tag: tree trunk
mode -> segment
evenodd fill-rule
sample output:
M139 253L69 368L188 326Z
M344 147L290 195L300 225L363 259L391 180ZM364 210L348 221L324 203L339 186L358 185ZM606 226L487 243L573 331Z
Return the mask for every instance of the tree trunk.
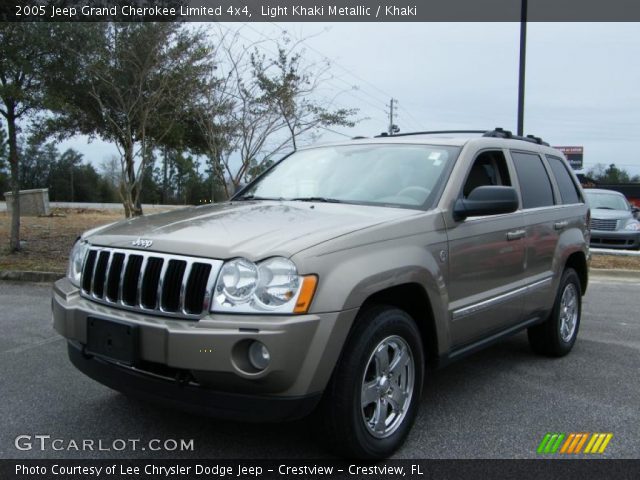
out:
M133 208L131 214L131 216L135 217L143 215L141 200L141 186L137 183L135 183L132 188L132 202Z
M135 183L135 170L133 150L133 144L128 144L124 146L125 173L124 178L124 193L123 204L126 217L129 218L136 215L135 212L135 197L134 193Z
M161 204L167 204L168 179L168 149L165 147L163 150L163 170L162 191L162 195Z
M7 117L9 150L9 154L11 177L11 187L13 199L11 224L10 243L10 252L16 252L21 249L20 242L20 200L19 193L20 189L19 174L19 160L18 156L16 120L13 107L9 107Z

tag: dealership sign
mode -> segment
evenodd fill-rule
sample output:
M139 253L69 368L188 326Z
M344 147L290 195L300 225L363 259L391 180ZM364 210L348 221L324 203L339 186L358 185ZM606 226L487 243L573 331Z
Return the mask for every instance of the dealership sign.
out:
M583 166L583 150L584 150L582 146L556 146L552 148L554 148L561 151L564 154L572 168L575 170L580 170Z

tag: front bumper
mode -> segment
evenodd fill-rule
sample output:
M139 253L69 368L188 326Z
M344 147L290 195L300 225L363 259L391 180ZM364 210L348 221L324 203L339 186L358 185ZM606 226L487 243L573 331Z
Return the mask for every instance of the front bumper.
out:
M180 383L220 394L299 398L319 395L323 392L329 380L357 310L290 316L231 315L210 314L199 320L185 320L140 314L98 304L82 297L78 289L65 278L54 283L52 303L54 328L80 353L81 361L72 355L72 360L78 368L97 380L121 391L126 387L114 385L114 375L126 378L148 377L150 381L161 380L171 390L170 383ZM87 325L89 317L136 325L138 331L137 360L133 370L108 359L86 358L82 356L87 340ZM271 360L267 368L258 372L250 368L247 358L247 345L254 340L262 342L270 352ZM127 389L136 389L137 383L132 381ZM92 374L97 367L89 366L100 364L99 373ZM153 395L152 390L144 387L146 394ZM103 375L108 368L113 373Z
M293 420L304 417L313 411L321 399L321 393L297 397L280 397L265 395L252 395L221 392L191 384L151 375L133 368L120 366L98 358L84 355L82 345L75 342L68 342L68 353L73 366L91 378L113 389L132 396L171 407L195 413L233 420L265 422Z
M590 246L597 248L613 248L632 249L640 247L640 232L636 231L609 231L591 230Z

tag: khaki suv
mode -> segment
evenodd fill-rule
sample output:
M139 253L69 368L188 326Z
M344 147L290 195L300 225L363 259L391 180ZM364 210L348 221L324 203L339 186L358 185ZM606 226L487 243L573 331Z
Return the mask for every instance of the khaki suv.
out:
M276 421L300 418L316 410L326 438L343 455L371 459L389 456L406 438L418 410L426 368L442 366L526 328L533 351L552 356L567 355L576 341L588 275L589 212L579 185L561 153L534 137L517 137L502 129L485 132L429 132L379 137L301 149L281 160L226 203L195 207L123 221L84 233L72 250L67 277L56 282L53 294L54 327L67 341L71 362L88 376L116 390L202 413L243 420Z

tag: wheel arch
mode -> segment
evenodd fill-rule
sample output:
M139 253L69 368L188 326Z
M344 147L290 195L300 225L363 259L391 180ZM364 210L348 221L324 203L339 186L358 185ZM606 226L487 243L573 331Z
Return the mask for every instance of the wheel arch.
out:
M586 292L588 284L588 266L585 253L581 251L577 251L570 254L566 259L564 269L571 268L575 270L580 280L581 292L583 296Z
M415 322L421 335L421 341L425 354L425 359L430 363L438 358L440 345L434 312L429 296L423 286L417 283L406 283L386 288L376 292L367 297L360 308L360 313L371 307L385 305L397 308L406 312Z

